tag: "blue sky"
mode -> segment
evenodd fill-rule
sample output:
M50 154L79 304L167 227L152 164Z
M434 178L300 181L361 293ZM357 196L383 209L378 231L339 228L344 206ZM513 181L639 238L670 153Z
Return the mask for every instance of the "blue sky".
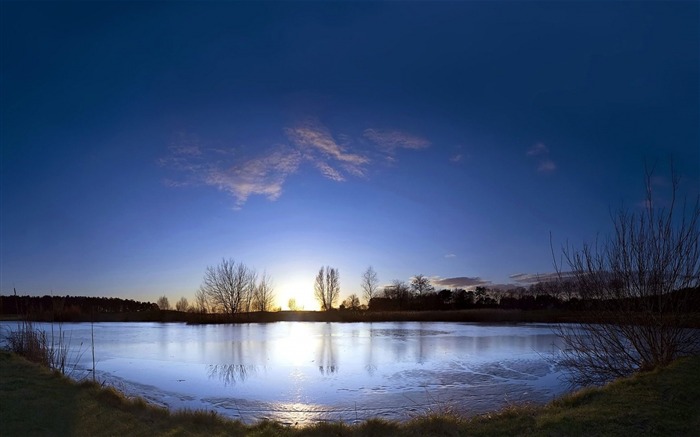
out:
M0 292L115 296L152 301L161 295L192 298L206 267L229 257L272 276L281 306L291 297L311 309L313 277L323 264L339 268L342 296L359 291L360 275L369 264L375 267L382 284L421 273L432 278L438 287L511 284L553 271L550 244L583 243L610 231L610 209L641 204L645 162L657 165L655 182L662 203L668 187L670 158L682 180L681 192L696 196L700 186L699 84L700 42L698 2L290 2L1 3L1 151Z

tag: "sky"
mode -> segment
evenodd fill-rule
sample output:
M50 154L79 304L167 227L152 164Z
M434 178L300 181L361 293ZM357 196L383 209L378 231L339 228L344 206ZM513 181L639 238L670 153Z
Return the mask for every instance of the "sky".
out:
M293 297L305 309L314 309L313 280L321 265L339 269L341 297L360 292L360 276L370 264L377 271L381 285L423 274L438 288L523 286L554 271L554 261L564 244L578 245L611 232L611 211L643 205L645 166L654 168L653 188L660 206L669 199L670 161L681 181L680 192L693 198L700 190L700 2L345 2L0 2L0 215L0 293L110 296L154 302L160 296L193 298L206 268L227 257L272 277L280 307Z

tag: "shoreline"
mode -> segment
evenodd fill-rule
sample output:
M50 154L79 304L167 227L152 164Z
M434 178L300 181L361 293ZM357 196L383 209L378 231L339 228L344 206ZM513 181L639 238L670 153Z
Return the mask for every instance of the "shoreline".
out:
M0 381L0 434L9 436L53 433L63 435L212 435L305 436L332 435L350 436L391 435L609 435L613 436L642 435L663 435L686 436L694 435L700 424L700 356L682 358L665 368L614 381L601 388L587 388L557 398L544 406L513 405L501 410L470 418L462 417L447 411L419 416L406 422L399 422L371 419L354 424L331 422L322 422L305 426L290 426L271 421L263 421L250 425L224 418L215 413L203 411L172 411L149 404L141 398L128 398L113 388L90 382L79 383L3 350L0 354L0 369L4 377Z
M74 315L67 317L58 314L0 315L0 321L26 320L37 322L182 322L190 324L257 323L296 322L338 322L342 323L365 322L451 322L496 323L572 323L590 321L585 312L568 310L528 310L489 308L480 308L476 309L415 311L371 311L367 310L295 311L262 312L240 313L233 316L219 313L201 313L166 310L135 312L108 312L89 315Z
M445 322L514 324L519 323L601 323L605 320L594 320L592 314L584 311L553 309L528 310L491 308L480 308L476 309L419 311L356 311L348 310L256 312L228 315L213 312L208 314L168 310L129 312L98 313L90 315L74 315L70 317L48 314L30 314L26 316L0 315L0 321L65 322L175 322L191 324L236 324L290 322L328 322L343 323L372 322ZM688 328L700 329L700 312L693 312L686 315L684 322Z

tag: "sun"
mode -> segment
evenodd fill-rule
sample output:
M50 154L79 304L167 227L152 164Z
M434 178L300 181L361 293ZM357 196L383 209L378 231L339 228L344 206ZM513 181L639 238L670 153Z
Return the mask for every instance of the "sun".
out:
M315 299L313 293L313 278L298 276L291 276L277 286L276 285L277 305L284 310L288 310L289 299L295 299L298 308L308 311L314 311L319 310L319 304Z

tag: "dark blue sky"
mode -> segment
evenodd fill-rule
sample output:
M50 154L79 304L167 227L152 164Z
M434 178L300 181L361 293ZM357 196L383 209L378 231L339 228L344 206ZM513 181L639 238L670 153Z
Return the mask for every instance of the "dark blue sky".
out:
M670 158L682 180L681 192L696 196L700 185L699 2L357 2L1 3L1 292L109 295L151 300L162 294L192 298L206 266L228 256L273 276L281 306L292 296L310 309L314 273L326 263L340 269L342 295L359 292L359 275L371 263L384 283L421 273L432 277L437 287L510 284L553 271L549 241L580 243L610 231L609 208L638 207L643 198L644 163L657 163L655 184L662 205L668 187Z

